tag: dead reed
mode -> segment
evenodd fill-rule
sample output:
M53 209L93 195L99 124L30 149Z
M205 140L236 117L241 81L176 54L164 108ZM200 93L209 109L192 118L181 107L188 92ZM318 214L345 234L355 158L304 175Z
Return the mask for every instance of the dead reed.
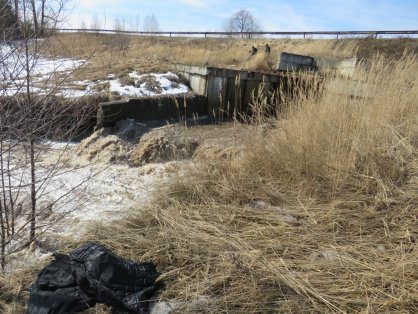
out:
M399 60L376 57L364 72L360 67L355 80L348 80L346 84L366 84L365 94L361 96L335 93L324 85L323 95L311 95L288 103L285 110L276 122L260 123L252 127L242 145L219 152L222 148L215 149L211 159L209 150L200 159L198 153L187 170L182 169L168 187L161 187L152 208L133 210L132 217L117 226L109 227L97 226L90 231L88 239L99 240L129 258L156 262L167 285L159 298L172 302L179 313L258 313L291 312L335 313L358 312L363 313L390 312L415 313L418 309L418 252L417 248L418 182L418 82L417 78L418 62L415 55L405 55Z
M337 40L333 39L276 39L266 38L246 39L224 38L200 38L158 37L119 35L100 35L84 33L86 34L59 34L52 40L45 53L54 56L61 56L83 58L89 60L89 66L79 69L76 74L77 79L104 79L106 74L125 75L134 70L144 73L148 73L157 71L164 72L172 69L172 63L179 63L224 67L237 69L270 70L274 66L279 52L284 51L292 53L307 54L317 57L335 58L370 57L377 52L400 56L405 49L412 51L418 51L415 39L392 39L383 40L346 38ZM254 57L250 57L249 51L252 45L260 49ZM271 53L268 58L264 53L264 47L267 42L271 48ZM119 46L120 36L125 36L123 49Z
M162 186L156 194L154 204L145 210L140 203L128 219L112 226L94 225L83 239L103 243L123 256L135 260L150 260L156 263L167 286L157 298L171 302L177 313L345 313L418 312L418 227L418 76L418 61L416 55L406 53L400 60L377 56L368 64L358 68L355 78L344 81L347 90L338 92L331 88L332 80L325 81L320 93L308 94L286 102L273 122L261 115L252 119L258 123L249 126L243 141L227 149L221 146L197 151L189 166L181 169L168 185ZM272 104L268 99L254 98L253 108L262 114L263 106ZM210 52L197 62L205 62L217 56ZM350 88L363 91L358 96L347 92ZM146 42L157 39L140 39ZM182 49L173 47L170 52Z

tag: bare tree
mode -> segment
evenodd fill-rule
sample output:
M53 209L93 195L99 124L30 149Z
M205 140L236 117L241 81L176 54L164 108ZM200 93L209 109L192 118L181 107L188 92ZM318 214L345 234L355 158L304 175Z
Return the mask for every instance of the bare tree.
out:
M134 21L135 25L134 24L135 29L134 30L138 32L140 29L140 16L138 12L135 16L135 23Z
M147 15L144 19L143 26L143 30L146 32L156 32L160 31L160 27L157 19L154 14L150 15Z
M14 14L13 9L9 1L4 0L0 0L0 32L1 39L7 39L12 35L18 20L16 19L16 15Z
M15 32L14 37L17 38L18 38L20 33L19 22L19 0L15 0L14 2L14 6L15 22Z
M33 26L33 30L37 36L43 36L45 32L46 28L53 28L59 21L58 19L63 11L64 8L70 0L15 0L15 6L18 5L17 1L20 1L22 7L28 5L32 15L31 23Z
M80 29L86 30L87 28L86 21L85 23L84 19L81 19L80 24Z
M233 33L248 33L260 31L260 27L257 21L250 12L244 9L241 9L232 15L224 24L224 28L226 32ZM246 37L251 38L253 34L242 34L241 37Z
M41 14L40 21L41 27L40 32L40 36L42 36L44 32L44 30L46 26L46 15L45 8L46 0L40 0L41 4L40 5L40 16Z
M92 117L95 111L93 106L88 106L80 99L72 102L64 101L54 95L59 87L70 74L57 80L57 73L52 72L46 80L50 82L54 81L54 86L42 95L34 94L33 70L38 61L43 47L48 44L48 39L42 40L37 39L39 33L33 32L30 26L33 18L32 6L33 0L20 0L20 40L0 43L0 230L0 266L4 269L7 254L19 249L35 239L45 228L45 223L40 219L50 208L43 206L41 201L51 180L63 171L62 155L58 155L55 161L47 164L42 164L42 159L46 156L50 156L50 145L46 140L70 140L79 135L82 130L87 126L86 121ZM45 24L47 19L53 28L58 21L60 11L56 7L49 10L55 15L45 14L43 20ZM66 192L61 196L53 198L54 203L68 196L70 192ZM24 193L28 200L23 205L18 202ZM6 14L6 5L0 7L0 17ZM10 15L10 5L7 5L7 16L15 16L13 11Z
M39 31L38 17L36 3L35 5L35 0L30 0L31 2L31 6L33 18L33 21L35 33L38 33Z
M124 54L128 50L130 42L130 37L125 32L127 31L126 22L124 18L122 18L116 17L114 21L114 30L118 33L116 38L115 39L115 44L117 45L118 49L122 51Z

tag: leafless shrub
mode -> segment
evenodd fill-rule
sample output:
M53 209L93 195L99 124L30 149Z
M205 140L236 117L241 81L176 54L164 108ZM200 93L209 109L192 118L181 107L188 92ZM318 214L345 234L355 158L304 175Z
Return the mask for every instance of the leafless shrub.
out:
M0 49L0 61L2 73L0 95L0 230L0 262L2 270L5 270L6 256L25 247L55 222L42 222L49 217L58 202L68 202L71 198L71 192L86 181L82 180L73 187L71 191L65 191L59 196L55 197L46 205L44 198L50 181L63 172L63 159L65 148L59 153L54 152L51 140L69 142L86 134L94 121L95 107L86 105L86 100L66 101L54 95L66 77L59 79L54 71L48 74L48 81L53 81L55 86L42 95L36 95L32 74L43 47L48 44L48 39L41 40L37 37L46 35L46 29L55 26L59 21L59 17L65 1L52 4L44 0L36 3L32 0L19 2L20 24L20 40L16 41L5 50ZM50 162L45 162L45 158L50 158ZM28 201L21 203L22 198Z
M117 17L114 22L114 29L117 34L117 35L114 39L114 43L121 52L126 53L129 47L130 41L129 35L128 35L123 32L127 31L125 20L121 18Z

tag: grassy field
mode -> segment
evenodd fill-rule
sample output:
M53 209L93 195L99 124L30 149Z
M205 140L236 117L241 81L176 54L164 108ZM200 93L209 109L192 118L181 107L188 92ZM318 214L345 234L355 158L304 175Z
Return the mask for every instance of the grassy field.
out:
M80 69L75 75L80 79L105 79L107 73L112 73L119 77L127 76L129 72L136 70L141 73L158 72L164 72L172 69L172 63L179 63L225 67L237 69L270 70L275 65L278 53L282 51L301 54L307 54L317 57L340 58L368 58L377 53L400 57L405 49L412 52L418 52L418 40L412 39L393 39L377 40L368 38L360 39L319 40L285 39L270 39L266 38L248 39L229 38L225 39L207 38L145 37L114 35L74 34L62 34L49 40L45 53L54 56L82 58L86 59L91 63L88 67ZM250 58L249 51L253 45L260 50L254 58ZM265 44L269 44L272 52L268 58L263 53Z
M83 239L101 242L128 259L156 262L167 287L156 297L176 305L176 313L418 313L418 63L416 41L407 39L391 40L356 39L330 40L267 40L139 38L130 38L124 53L112 42L115 37L64 35L57 38L49 49L50 54L89 58L94 75L100 76L111 70L165 71L174 62L243 68L248 64L248 49L255 44L261 47L268 41L272 47L272 63L278 51L284 50L298 53L339 58L356 56L369 57L369 61L356 71L356 81L347 80L347 88L361 81L370 87L362 98L328 92L326 81L323 92L305 94L282 105L281 114L274 119L260 115L249 119L254 122L242 129L240 138L227 147L214 143L197 149L188 165L183 167L169 184L161 186L151 206L133 208L129 218L111 226L93 225ZM25 295L22 291L36 272L3 279L2 299L7 301L3 310L13 314L23 307ZM257 99L253 105L261 112L270 99ZM108 308L100 307L89 313L108 313Z

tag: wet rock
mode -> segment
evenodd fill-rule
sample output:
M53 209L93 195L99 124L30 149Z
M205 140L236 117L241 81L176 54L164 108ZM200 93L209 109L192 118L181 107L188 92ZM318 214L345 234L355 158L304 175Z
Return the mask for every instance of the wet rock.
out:
M271 209L277 212L284 213L286 212L286 209L282 207L276 206L272 206Z
M155 303L150 306L150 314L168 314L172 312L177 306L175 303L161 301Z
M267 209L272 206L270 206L270 205L263 201L258 200L256 201L252 201L249 203L248 204L249 207L257 209Z
M310 255L310 259L320 261L318 260L330 261L334 261L338 259L338 254L336 251L328 249L329 250L316 251L311 253Z
M297 222L299 220L296 217L290 214L284 214L286 215L281 215L280 218L283 222L289 222L289 223L293 222Z

